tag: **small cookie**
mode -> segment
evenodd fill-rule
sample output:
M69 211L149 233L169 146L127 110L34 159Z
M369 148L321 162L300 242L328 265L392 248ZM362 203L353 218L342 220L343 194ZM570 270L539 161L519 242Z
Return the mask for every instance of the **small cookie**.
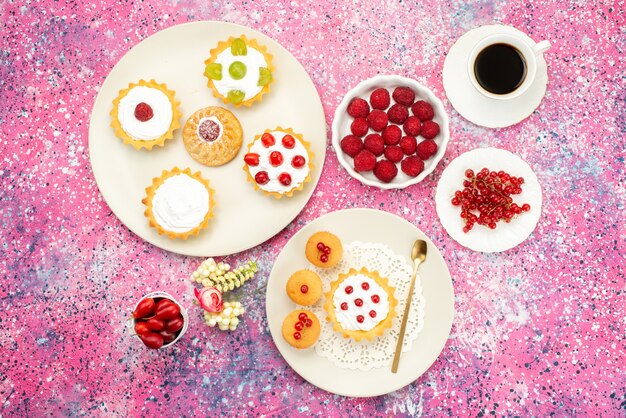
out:
M198 162L207 166L220 166L232 160L238 153L243 141L243 131L239 121L230 110L219 107L213 106L200 109L189 117L183 129L183 142L188 153Z
M324 232L317 232L310 237L306 244L305 254L307 259L314 265L318 267L328 268L336 266L341 261L343 253L343 249L340 239L332 233L323 231Z
M296 310L287 315L283 321L282 330L282 334L287 343L296 348L303 349L310 347L316 342L320 334L320 324L318 319L313 312L306 310Z
M320 278L317 274L310 270L299 270L292 275L287 282L286 287L286 291L291 300L295 303L300 305L307 306L315 304L320 298L322 293L322 283Z

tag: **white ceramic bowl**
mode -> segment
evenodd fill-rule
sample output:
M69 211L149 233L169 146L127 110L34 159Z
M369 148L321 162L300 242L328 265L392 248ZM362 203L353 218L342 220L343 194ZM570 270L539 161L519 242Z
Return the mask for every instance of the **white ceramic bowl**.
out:
M152 298L164 298L170 300L180 307L180 311L182 316L184 320L184 325L176 339L169 343L164 345L159 349L164 349L174 345L177 341L181 339L188 329L189 319L187 311L174 297L169 294L165 292L159 291L155 291L157 292L152 292L142 297L137 303L133 311L135 310L141 301L149 297ZM132 332L134 333L135 320L132 319L129 326ZM137 336L138 340L140 338Z
M365 184L383 189L401 189L420 182L433 171L445 153L449 137L449 128L448 117L441 101L435 96L431 90L412 79L394 75L378 75L360 83L346 94L336 110L332 126L332 144L340 164L347 170L350 175ZM377 88L387 88L392 95L393 89L400 86L412 87L416 94L416 101L423 100L431 104L435 113L433 120L439 124L440 132L434 139L438 145L437 153L425 162L424 170L417 177L411 177L402 172L398 163L398 175L389 183L385 183L376 178L373 172L357 173L353 167L353 159L342 151L340 142L346 135L351 134L350 126L353 119L347 112L347 107L353 99L359 97L369 101L370 94ZM417 137L419 143L421 137Z

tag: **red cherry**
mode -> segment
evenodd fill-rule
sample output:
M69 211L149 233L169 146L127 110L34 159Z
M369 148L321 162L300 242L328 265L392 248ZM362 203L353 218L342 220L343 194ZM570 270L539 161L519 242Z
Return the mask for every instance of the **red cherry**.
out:
M269 157L271 165L275 167L280 166L283 162L283 156L281 152L277 151L273 151L270 155Z
M326 246L325 246L323 250L322 249L323 254L329 255L331 252L332 251L330 247Z
M319 242L318 241L317 246L318 251L322 252L324 250L325 246L323 242Z
M304 294L308 293L308 291L309 289L307 285L303 284L300 289L300 291Z
M323 254L320 257L320 261L324 263L328 262L329 259L328 256L329 255Z
M143 102L141 102L135 106L134 115L136 119L142 122L145 122L151 119L154 115L153 110L150 105L147 104Z
M301 312L298 316L298 318L299 320L304 322L305 321L309 318L305 312Z
M304 327L304 323L299 321L295 323L294 327L296 331L301 331Z
M285 135L282 140L282 143L284 147L288 149L292 149L295 145L295 139L290 135Z
M303 156L297 155L295 156L294 156L291 163L294 168L300 168L304 166L306 162L305 158Z
M379 303L380 299L381 298L377 295L373 295L371 298L371 300L375 303Z
M340 306L342 310L347 310L348 308L348 304L345 302L343 302Z
M290 185L292 180L290 175L287 173L281 173L278 178L279 182L285 186L289 186Z
M353 287L351 286L347 286L345 289L345 293L347 294L351 294L353 291Z
M312 319L308 318L305 322L306 327L311 327L313 323Z
M261 138L262 144L267 148L275 144L275 139L272 134L268 133L264 133Z
M356 317L357 321L357 322L362 323L364 322L364 317L363 315L359 315Z
M264 171L259 171L255 176L255 181L259 184L263 185L269 182L269 178L268 173Z
M259 163L259 154L253 153L247 153L244 157L244 159L245 163L251 166L257 166Z
M376 311L372 310L369 312L369 316L372 318L375 318L377 314L376 315Z
M369 288L369 284L367 282L363 282L361 285L362 289L364 290L368 290Z
M356 306L361 307L363 304L363 300L359 298L357 298L356 300L355 298L355 302L354 300Z
M299 332L294 332L293 337L296 340L300 340L301 338L301 333Z

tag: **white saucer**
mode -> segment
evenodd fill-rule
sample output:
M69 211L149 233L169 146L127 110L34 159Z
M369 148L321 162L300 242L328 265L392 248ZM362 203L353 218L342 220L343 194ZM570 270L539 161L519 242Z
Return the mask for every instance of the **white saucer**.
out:
M510 26L498 25L490 25L473 29L461 36L451 48L445 60L443 71L443 83L448 98L453 106L464 118L477 125L492 128L499 128L513 125L527 118L539 105L546 92L548 78L546 62L541 54L537 58L537 72L535 80L525 93L518 97L506 101L489 98L481 94L471 83L467 69L467 63L470 54L475 45L485 37L497 33L513 34L521 36L533 45L533 40L521 31Z
M444 228L453 239L463 246L474 250L488 253L505 251L518 245L527 239L534 230L541 215L542 205L542 190L537 178L531 167L520 157L506 150L494 148L479 148L465 153L456 158L445 168L438 183L435 197L437 213ZM503 170L511 175L524 178L522 193L512 196L515 203L521 206L525 202L531 206L531 211L515 216L510 223L498 222L495 231L481 225L476 225L467 234L462 231L464 223L460 215L460 207L451 205L451 200L456 190L462 190L466 169L473 169L476 173L484 167L497 171Z

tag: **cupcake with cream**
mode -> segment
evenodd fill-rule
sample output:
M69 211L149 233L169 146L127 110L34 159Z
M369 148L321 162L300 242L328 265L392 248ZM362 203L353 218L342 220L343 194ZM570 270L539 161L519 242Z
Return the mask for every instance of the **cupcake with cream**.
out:
M395 289L388 284L388 280L382 277L376 272L371 272L364 268L359 270L351 269L348 273L339 275L337 280L331 282L331 290L325 294L326 300L324 307L328 315L327 318L333 325L334 330L340 332L346 338L352 338L358 341L363 339L372 340L376 337L383 335L386 329L392 327L392 320L396 315L397 300L394 296Z
M257 190L261 190L265 194L279 199L284 196L291 197L295 191L303 189L305 183L311 180L312 160L313 154L310 150L310 144L299 134L288 128L278 127L272 130L266 130L262 135L258 135L248 146L248 151L244 158L244 169L248 175L248 179Z
M272 64L272 56L267 52L267 48L261 45L254 39L248 39L244 34L236 38L231 36L227 41L219 42L216 48L210 51L210 56L205 62L205 70L204 74L208 81L208 85L212 90L215 97L219 98L225 103L230 103L238 107L242 105L249 106L256 101L260 101L263 95L270 91L270 85L273 79L274 68Z
M174 131L180 127L179 119L182 115L179 109L180 103L175 100L175 92L168 89L165 84L160 84L153 80L148 81L140 80L136 83L130 83L126 89L120 90L118 95L113 101L113 108L110 113L112 120L111 125L117 137L138 150L144 148L151 150L155 145L163 146L166 140L173 138Z
M152 185L146 188L146 196L141 202L148 207L144 214L148 219L151 227L156 228L159 234L166 234L172 239L178 238L186 239L190 236L195 235L208 226L209 220L213 217L214 199L214 191L210 186L209 181L205 179L197 172L192 174L190 169L181 170L176 166L170 171L164 170L161 176L153 179Z

